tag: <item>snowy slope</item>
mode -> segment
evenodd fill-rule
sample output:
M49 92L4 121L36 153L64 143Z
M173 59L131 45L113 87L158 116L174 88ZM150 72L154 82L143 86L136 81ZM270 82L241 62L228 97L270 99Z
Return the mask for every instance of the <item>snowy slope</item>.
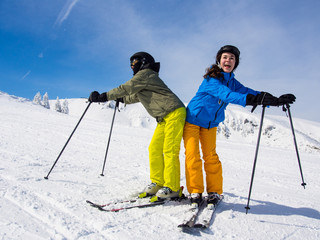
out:
M66 115L32 104L29 100L0 93L0 187L0 235L2 239L173 239L320 239L320 191L318 170L320 165L320 123L293 118L297 137L304 176L307 184L306 189L301 188L301 179L288 118L284 116L266 116L257 165L250 205L251 209L246 216L245 211L260 119L260 112L251 114L248 109L233 107L229 108L225 123L220 125L217 148L224 170L224 202L220 205L213 223L209 229L183 232L177 228L186 205L174 203L146 209L133 209L116 213L101 212L87 205L86 199L103 203L132 196L149 182L148 146L156 123L147 114L140 104L121 106L121 112L117 112L104 177L100 176L113 113L113 109L103 104L92 104L47 181L44 179L86 107L85 99L69 99L70 114ZM182 144L181 155L181 184L185 186L184 163L184 150ZM294 106L291 111L294 117Z

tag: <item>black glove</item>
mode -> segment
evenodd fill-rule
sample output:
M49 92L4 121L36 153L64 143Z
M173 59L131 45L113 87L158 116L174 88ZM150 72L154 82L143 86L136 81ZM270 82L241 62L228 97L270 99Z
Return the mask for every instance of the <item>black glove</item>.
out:
M251 94L248 94L246 100L246 105L257 106L257 105L272 106L278 106L282 104L279 104L279 98L275 97L269 93L265 92L260 92L262 93L258 94L255 96Z
M119 98L116 100L119 102L124 103L124 101L123 97Z
M296 97L292 94L283 94L285 95L281 95L279 98L279 105L289 104L293 104L291 103L295 102Z
M107 96L107 94L105 93L99 94L99 92L95 91L93 91L90 95L88 100L90 101L88 102L104 102L108 101Z

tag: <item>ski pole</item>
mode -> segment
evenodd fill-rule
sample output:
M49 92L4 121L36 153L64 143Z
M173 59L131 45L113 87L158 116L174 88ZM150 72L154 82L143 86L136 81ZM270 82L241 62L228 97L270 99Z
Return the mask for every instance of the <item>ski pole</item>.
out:
M86 108L80 119L77 124L67 141L64 146L54 163L47 175L47 176L43 178L48 179L48 177L53 169L57 162L67 145L77 128L80 123L82 119L86 113L91 104L91 103L90 101Z
M118 109L119 107L119 102L120 102L118 98L116 101L116 104L114 110L111 126L108 140L105 156L102 170L102 173L99 175L104 176L103 172L104 172L105 165L108 152L111 136L114 122L117 107Z
M302 170L301 163L300 159L297 145L296 138L294 130L292 118L291 115L290 106L287 102L286 107L286 108L284 106L283 110L285 111L288 110L289 118L291 126L292 133L293 135L295 148L298 161L300 172L302 180L302 184L301 184L304 188L305 190L306 183L304 181L303 174Z
M262 129L264 116L265 110L266 105L263 105L262 108L263 108L261 117L260 128L259 130L257 143L254 162L252 173L250 186L247 205L245 208L246 210L246 214L247 214L249 209L250 209L249 205L250 199L252 188L253 182L255 171L257 159L259 146L260 145L260 141Z

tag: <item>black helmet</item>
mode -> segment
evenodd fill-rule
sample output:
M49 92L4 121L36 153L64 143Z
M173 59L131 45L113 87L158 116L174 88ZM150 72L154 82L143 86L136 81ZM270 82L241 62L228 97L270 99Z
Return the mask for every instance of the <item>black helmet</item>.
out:
M145 63L155 63L155 60L154 59L149 53L145 52L138 52L134 54L130 57L130 62L134 61L132 60L138 58L142 60Z
M234 71L237 67L239 63L240 52L238 48L234 46L230 45L226 45L222 47L221 47L219 51L217 52L216 59L216 64L219 64L220 63L221 55L226 52L234 54L236 58L236 61L235 66L233 70Z
M130 57L130 61L132 69L133 69L134 75L139 71L143 69L149 68L157 72L159 72L160 66L160 64L155 62L154 58L148 53L146 52L137 52Z

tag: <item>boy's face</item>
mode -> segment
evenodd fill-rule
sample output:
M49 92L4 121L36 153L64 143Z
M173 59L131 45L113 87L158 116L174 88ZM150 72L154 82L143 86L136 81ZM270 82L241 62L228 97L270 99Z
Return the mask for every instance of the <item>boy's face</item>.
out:
M140 70L142 63L141 59L139 58L135 58L134 60L133 58L130 64L131 64L131 69L133 70L134 74L134 75Z

